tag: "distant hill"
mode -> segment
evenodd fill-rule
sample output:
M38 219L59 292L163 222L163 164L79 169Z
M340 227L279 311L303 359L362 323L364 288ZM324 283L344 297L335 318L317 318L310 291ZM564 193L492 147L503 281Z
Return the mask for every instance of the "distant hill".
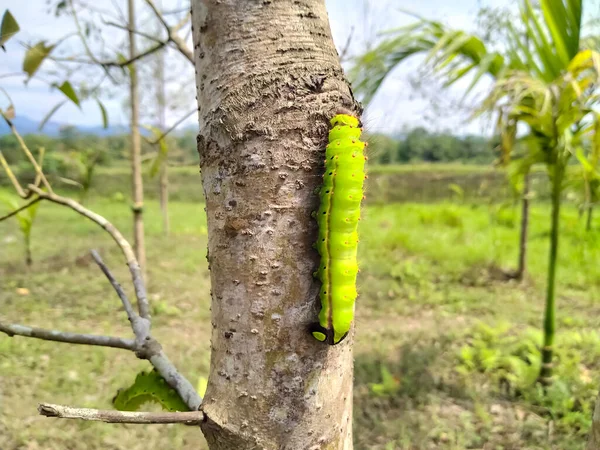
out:
M61 128L68 125L50 121L46 123L42 131L38 130L40 122L27 117L19 116L12 121L21 135L34 134L41 134L56 137L58 136ZM129 133L129 128L124 126L110 126L105 129L101 126L76 126L76 129L83 134L92 134L100 136L108 136ZM0 120L0 135L10 134L10 129L4 120Z

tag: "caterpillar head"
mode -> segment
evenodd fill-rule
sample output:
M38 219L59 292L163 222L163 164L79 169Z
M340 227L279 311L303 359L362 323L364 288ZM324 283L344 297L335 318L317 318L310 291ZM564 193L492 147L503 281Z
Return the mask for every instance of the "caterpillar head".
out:
M347 331L339 340L335 341L335 333L333 329L329 329L322 327L317 321L309 326L309 330L315 339L330 345L334 345L338 344L344 340L347 337L348 333Z
M360 118L360 112L358 113L347 108L341 107L340 107L336 109L334 118L341 115L344 116L349 116L358 122L357 123L356 125L347 123L338 123L341 125L349 125L355 127L362 128L363 126L362 122ZM334 125L337 124L332 122L332 126L336 126Z
M360 122L356 117L344 114L339 114L334 116L330 121L332 127L335 127L339 125L358 129Z

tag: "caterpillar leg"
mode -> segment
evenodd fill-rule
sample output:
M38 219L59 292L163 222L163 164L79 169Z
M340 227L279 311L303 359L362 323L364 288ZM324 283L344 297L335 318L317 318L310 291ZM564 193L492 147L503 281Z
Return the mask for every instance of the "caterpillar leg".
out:
M309 326L309 330L313 337L319 341L325 343L329 345L336 345L341 342L348 336L349 332L347 332L335 343L335 334L333 329L328 329L321 326L317 321Z
M322 326L316 321L309 326L309 330L313 337L319 341L332 345L333 341L333 331L327 329Z

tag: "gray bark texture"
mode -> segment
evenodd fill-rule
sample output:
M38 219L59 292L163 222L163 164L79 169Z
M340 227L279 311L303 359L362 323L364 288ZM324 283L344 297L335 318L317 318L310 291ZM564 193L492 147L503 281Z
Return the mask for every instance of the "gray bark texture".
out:
M202 428L211 450L280 449L352 449L352 335L338 346L327 346L311 337L306 327L317 319L319 284L312 276L318 265L318 254L312 247L318 228L310 213L319 206L315 189L321 185L330 118L341 108L360 112L341 68L331 34L324 0L192 0L192 20L200 130L198 147L208 220L208 256L212 286L212 351L209 381L202 408L207 416Z

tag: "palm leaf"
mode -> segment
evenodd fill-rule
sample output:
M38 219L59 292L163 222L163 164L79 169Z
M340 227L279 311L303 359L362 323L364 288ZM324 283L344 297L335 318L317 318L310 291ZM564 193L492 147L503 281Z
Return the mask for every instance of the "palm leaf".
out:
M475 69L479 69L483 60L487 69L483 72L496 77L504 67L504 58L498 53L489 51L483 41L477 37L460 31L448 29L438 22L426 20L421 20L416 23L391 33L394 37L386 39L375 48L358 58L350 72L354 90L363 97L363 102L368 103L394 68L412 56L419 54L425 54L427 67L438 73L449 67L445 77L445 84L449 85L465 77Z

